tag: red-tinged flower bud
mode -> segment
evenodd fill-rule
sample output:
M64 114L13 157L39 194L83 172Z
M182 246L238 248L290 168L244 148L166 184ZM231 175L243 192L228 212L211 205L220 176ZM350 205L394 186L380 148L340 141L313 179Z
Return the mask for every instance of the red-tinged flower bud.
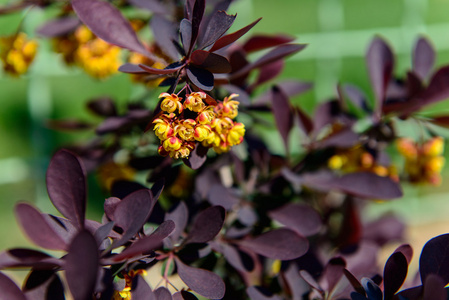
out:
M245 133L245 128L243 124L241 123L235 123L233 127L229 130L227 137L227 142L232 146L240 144L243 140L243 137Z
M164 149L163 145L160 145L158 148L158 154L162 156L166 156L170 153L168 152Z
M215 117L215 113L213 111L213 107L209 106L204 109L199 113L197 118L196 119L197 122L204 125L209 124L213 121Z
M157 137L161 140L165 140L169 137L174 135L174 130L172 126L172 124L168 118L164 117L162 117L166 115L164 115L159 118L156 119L152 122L156 124L153 129L154 130Z
M182 142L180 139L174 136L172 136L164 141L163 144L164 149L168 152L179 150L181 148Z
M208 125L201 125L201 124L196 126L194 132L194 136L195 140L200 141L200 142L206 139L207 139L211 132L211 127Z
M197 123L193 120L191 119L187 119L180 121L174 128L176 133L182 140L187 141L193 141L194 139L194 127Z

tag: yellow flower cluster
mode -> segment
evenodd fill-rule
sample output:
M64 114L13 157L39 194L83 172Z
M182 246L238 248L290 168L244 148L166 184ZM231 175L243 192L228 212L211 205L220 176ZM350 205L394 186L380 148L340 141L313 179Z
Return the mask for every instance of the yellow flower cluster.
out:
M160 107L164 113L153 121L155 134L160 140L159 153L176 159L183 158L187 158L194 149L197 142L206 147L211 147L218 153L228 152L232 146L240 144L243 140L245 129L244 125L233 120L238 114L238 101L232 100L239 95L233 94L225 98L224 101L215 105L206 105L203 100L207 97L205 93L201 92L194 92L187 95L185 102L175 94L162 93L158 98L163 98ZM184 114L193 115L195 118L184 118Z
M112 297L112 300L131 300L132 298L131 292L132 286L132 282L135 276L141 275L142 276L146 276L147 274L148 273L144 270L140 269L136 271L132 270L127 274L124 274L125 284L125 288L121 291L114 291L114 293Z
M3 68L5 72L9 74L14 76L18 76L24 74L28 69L30 65L34 59L37 51L38 45L36 41L27 39L27 35L23 32L11 36L0 38L0 58L3 63Z
M396 168L393 165L387 166L382 165L377 162L376 161L372 154L366 151L362 146L358 145L348 149L339 151L328 160L328 168L335 170L339 170L345 173L360 172L362 171L371 172L379 176L385 177L388 176L394 180L398 182L398 177Z
M435 186L441 184L441 172L445 162L445 158L442 156L444 149L444 141L442 137L435 137L421 144L412 141L411 139L405 138L398 139L397 144L397 148L399 152L405 159L405 165L404 170L407 175L410 182L415 183L428 183Z
M159 62L155 62L149 58L148 57L136 52L132 52L128 60L130 62L128 63L137 64L143 64L158 69L164 69L165 67L164 63ZM156 78L152 78L146 74L133 74L132 73L131 78L134 82L138 82L146 84L149 87L157 87L164 79L163 77L157 78L155 75Z
M121 64L120 55L120 48L116 46L109 44L95 36L86 26L83 25L78 27L74 33L67 36L56 38L54 46L56 51L62 54L64 61L68 64L75 64L81 67L91 76L99 79L103 79L113 74L118 72L118 69Z

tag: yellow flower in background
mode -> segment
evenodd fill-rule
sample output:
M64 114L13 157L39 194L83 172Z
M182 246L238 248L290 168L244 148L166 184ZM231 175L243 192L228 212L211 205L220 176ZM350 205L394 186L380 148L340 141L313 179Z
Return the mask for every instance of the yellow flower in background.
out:
M443 157L444 147L444 139L441 137L435 137L423 143L417 143L410 139L406 138L398 139L396 144L398 151L405 159L405 163L404 170L410 182L414 183L423 184L427 183L433 185L440 185L442 180L441 177L441 172L445 163L445 158Z
M37 52L38 45L36 41L28 39L26 33L21 32L16 35L0 38L0 58L3 64L3 70L7 73L14 76L19 76L27 72L29 67L33 61Z
M114 182L122 180L132 181L136 173L135 169L125 164L120 164L110 161L100 166L97 171L98 179L102 185L105 189L110 191Z

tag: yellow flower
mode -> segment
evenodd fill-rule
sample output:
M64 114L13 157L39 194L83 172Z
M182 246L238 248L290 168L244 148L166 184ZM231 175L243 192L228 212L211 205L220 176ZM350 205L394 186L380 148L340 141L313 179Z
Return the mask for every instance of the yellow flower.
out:
M118 72L118 69L121 64L120 55L120 48L116 46L109 44L99 38L95 38L85 43L80 45L76 52L76 58L79 65L91 76L99 79L103 79L113 74Z
M214 120L215 116L215 114L212 106L207 106L209 107L205 107L202 111L200 111L196 119L197 122L204 125L209 124Z
M3 63L3 68L5 72L11 74L9 75L18 76L24 74L28 69L30 65L34 59L36 54L38 45L36 41L27 39L27 35L24 33L19 33L12 36L4 37L0 39L0 58Z
M442 154L444 150L444 141L442 137L435 137L425 143L422 148L423 155L430 156L437 156Z
M405 138L401 138L397 140L396 144L397 150L398 148L399 153L407 159L416 159L418 155L418 150L415 144L411 139Z
M190 94L187 98L184 103L184 108L186 108L192 111L196 112L200 112L205 106L205 105L202 99L206 99L206 94L203 92L195 92Z
M171 158L177 159L184 158L188 158L191 152L195 147L193 143L187 142L188 143L183 143L179 149L175 151L172 151L169 153Z
M195 127L194 134L194 139L200 142L208 138L211 133L211 128L209 125L205 125L199 124Z
M225 98L222 105L221 110L221 114L226 117L233 119L238 115L238 110L239 102L231 99L238 97L240 95L236 94L231 94L230 96Z
M161 104L161 109L166 112L171 113L175 112L178 108L179 113L183 112L183 107L180 101L181 99L175 94L161 93L159 97L160 98L164 98L164 99Z
M172 126L172 119L174 118L174 114L166 115L164 114L154 120L155 121L152 122L156 124L153 129L154 130L157 137L161 140L165 140L169 137L173 135L174 135L175 132Z
M229 131L227 135L227 142L228 142L230 146L238 145L239 144L243 141L243 137L245 133L245 128L243 124L241 123L235 123L234 125Z
M328 164L329 168L336 170L338 170L342 168L345 164L347 161L347 157L343 155L336 155L338 154L334 155L328 160Z
M170 137L163 142L163 146L164 148L167 152L176 151L180 149L182 144L182 141L178 138L174 136Z
M135 169L125 164L118 164L112 161L101 165L98 169L98 176L99 180L104 188L111 190L113 184L117 181L124 180L129 180L127 181L133 180L135 175L136 171Z
M174 128L176 133L182 140L187 141L193 141L194 139L194 127L196 124L195 120L189 119L184 119L179 122Z

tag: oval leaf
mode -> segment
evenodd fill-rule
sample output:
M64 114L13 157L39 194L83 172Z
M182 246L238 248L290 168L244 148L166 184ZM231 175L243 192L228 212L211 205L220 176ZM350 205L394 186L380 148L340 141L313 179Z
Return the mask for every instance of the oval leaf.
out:
M293 126L293 111L290 104L287 96L277 87L273 87L272 92L271 90L272 96L272 109L275 119L278 130L283 140L285 149L288 154L288 136Z
M158 287L154 292L155 295L157 300L172 300L172 296L170 292L167 288L163 287Z
M47 222L43 215L37 209L30 205L25 203L20 203L16 205L15 210L16 217L22 228L30 239L37 245L44 248L48 249L57 250L67 250L67 245L62 237L60 237Z
M421 78L419 79L425 80L428 76L432 68L435 61L435 52L432 46L426 38L422 37L418 39L413 52L412 68L414 72Z
M384 270L384 299L387 300L392 299L394 295L399 289L402 285L407 275L408 265L406 257L400 252L395 252L390 256L385 265Z
M191 82L193 84L197 87L205 91L210 91L213 89L214 85L214 77L212 73L204 69L199 68L192 65L189 65L186 70L187 72L187 76Z
M84 222L86 206L86 182L84 170L77 156L66 150L62 149L55 154L52 159L48 168L46 176L48 194L53 204L59 212L80 228L84 227Z
M184 244L195 243L204 243L209 241L213 239L220 231L223 225L225 217L225 211L223 207L219 206L213 206L206 209L199 213L193 224L192 228L189 233L184 242Z
M273 219L277 221L304 236L308 236L316 234L319 232L322 226L322 222L320 216L316 210L309 206L305 204L294 203L290 203L283 206L273 211L269 212L269 216Z
M443 281L445 286L449 281L449 269L442 266L449 266L449 234L445 234L433 238L426 243L421 253L419 264L420 265L419 269L421 277L421 281L424 283L426 279L430 274L434 274L439 276Z
M97 275L99 267L99 256L97 243L94 237L88 231L83 230L74 238L69 248L68 253L65 258L65 266L67 283L72 294L75 300L91 299L93 294L97 279Z
M135 276L133 280L131 292L131 299L134 300L158 300L148 284L145 279L141 276Z
M37 34L44 37L56 37L64 35L74 31L79 24L80 26L80 22L78 18L70 16L66 17L63 17L49 21L43 25L39 27L36 31Z
M228 73L232 71L231 65L228 60L224 57L220 55L212 53L202 50L197 50L192 53L191 58L191 63L196 65L213 73Z
M0 285L1 297L2 299L15 300L27 300L27 299L23 293L17 285L8 277L4 274L0 272Z
M219 276L212 272L202 269L192 267L188 266L181 262L181 260L176 257L175 258L177 269L178 274L183 281L190 289L204 297L212 299L220 299L224 297L225 291L225 284Z
M288 229L283 228L277 229L261 234L261 235L250 240L243 240L238 244L256 253L272 259L291 260L299 257L305 254L309 247L308 241L307 239Z
M72 6L74 10L83 23L88 26L91 31L100 38L107 42L132 51L138 52L147 56L151 56L138 39L131 25L122 15L119 10L109 3L101 0L72 0Z

